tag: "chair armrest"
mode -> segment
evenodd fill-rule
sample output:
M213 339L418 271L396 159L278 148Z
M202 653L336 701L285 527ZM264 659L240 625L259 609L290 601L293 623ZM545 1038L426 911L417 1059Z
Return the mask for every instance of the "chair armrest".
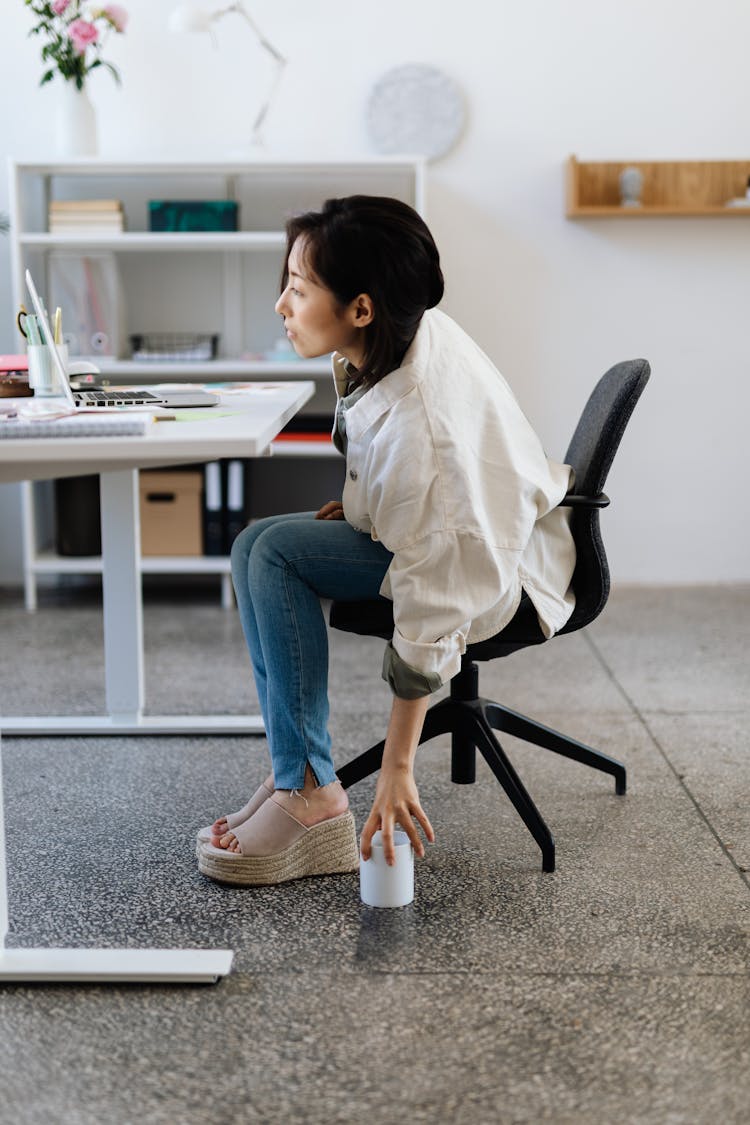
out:
M560 502L559 506L564 506L588 508L604 508L610 504L610 499L606 494L601 493L596 496L591 496L569 493Z

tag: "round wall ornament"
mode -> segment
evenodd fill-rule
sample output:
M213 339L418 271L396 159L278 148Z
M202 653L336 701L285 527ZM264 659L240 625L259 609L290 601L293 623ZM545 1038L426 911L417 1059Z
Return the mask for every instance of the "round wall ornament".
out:
M421 64L407 64L392 69L384 74L373 87L367 106L367 121L370 137L376 149L385 154L423 155L431 161L447 154L461 135L466 115L464 102L461 92L450 77L435 67Z

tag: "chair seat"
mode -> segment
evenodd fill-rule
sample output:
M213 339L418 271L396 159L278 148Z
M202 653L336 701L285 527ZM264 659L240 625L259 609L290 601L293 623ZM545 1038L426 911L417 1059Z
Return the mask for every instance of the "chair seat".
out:
M521 648L543 643L546 639L541 629L535 609L528 595L524 593L516 613L506 627L497 634L483 641L468 645L467 656L473 660L485 661L511 654ZM330 614L330 627L360 635L380 637L386 641L392 638L394 626L392 603L384 598L348 602L338 600L332 604Z

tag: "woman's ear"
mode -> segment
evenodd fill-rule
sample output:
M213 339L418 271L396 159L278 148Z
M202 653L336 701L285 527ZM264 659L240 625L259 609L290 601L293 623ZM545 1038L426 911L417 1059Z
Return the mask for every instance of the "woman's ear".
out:
M363 328L372 323L374 316L374 306L371 297L367 293L362 293L351 302L350 311L353 326L359 328Z

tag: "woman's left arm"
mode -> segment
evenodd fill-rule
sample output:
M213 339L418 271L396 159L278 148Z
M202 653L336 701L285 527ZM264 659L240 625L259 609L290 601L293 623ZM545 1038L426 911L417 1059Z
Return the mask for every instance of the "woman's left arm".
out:
M397 822L408 835L417 855L424 856L424 847L414 821L420 824L428 841L434 842L435 835L429 820L420 803L413 770L415 755L430 697L426 696L408 700L394 696L381 768L372 809L361 833L361 852L364 859L370 859L372 835L381 829L385 860L390 865L395 864L394 827Z

